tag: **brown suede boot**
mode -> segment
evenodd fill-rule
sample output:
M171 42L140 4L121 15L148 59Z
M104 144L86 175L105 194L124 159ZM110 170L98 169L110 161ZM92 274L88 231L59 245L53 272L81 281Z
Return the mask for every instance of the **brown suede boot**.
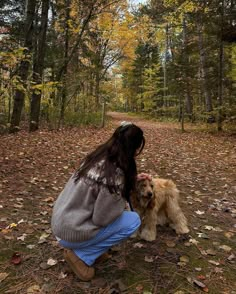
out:
M69 265L73 271L79 278L79 279L83 281L87 281L91 280L94 276L95 275L95 271L94 268L89 266L80 259L73 251L68 249L64 249L64 258Z

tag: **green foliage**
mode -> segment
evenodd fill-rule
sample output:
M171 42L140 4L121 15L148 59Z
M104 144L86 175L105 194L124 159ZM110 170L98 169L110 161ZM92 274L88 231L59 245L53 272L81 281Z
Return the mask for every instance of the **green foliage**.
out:
M0 78L1 82L0 89L0 112L7 113L9 114L10 109L9 108L9 103L10 105L15 90L18 89L22 92L27 93L26 85L22 82L19 76L17 70L21 62L30 62L30 55L27 53L26 48L20 46L14 42L9 38L4 38L0 44L0 46L2 49L0 52Z
M167 0L163 1L150 1L146 6L142 6L136 15L137 23L149 19L145 28L141 25L139 42L136 48L136 54L130 70L123 73L124 93L129 88L129 109L136 109L149 112L157 117L167 117L179 119L179 109L183 108L184 117L197 121L209 122L209 117L213 116L216 122L219 117L225 121L235 116L236 75L235 68L236 47L235 43L223 43L221 34L222 30L227 29L233 21L231 16L234 11L233 2L216 0L200 3L189 0ZM222 67L220 65L220 45L223 49ZM232 36L227 36L229 40L234 40ZM222 96L220 90L222 84Z
M98 125L98 127L101 123L101 112L92 112L82 113L76 112L78 113L66 111L66 115L65 120L65 124L69 126L90 125Z
M68 110L65 112L64 125L64 126L75 127L82 125L95 125L100 126L101 122L101 116L102 116L101 112L88 112L84 113L71 111L72 110ZM53 129L57 129L58 127L58 121L60 113L59 109L58 109L54 107L46 106L43 104L41 111L41 118L43 121L47 121L48 126Z
M162 89L161 82L162 82L162 78L160 76L160 71L161 67L160 64L156 64L154 62L151 66L151 67L145 69L144 72L143 81L143 85L139 86L143 88L143 97L145 102L151 106L152 104L153 106L155 105L154 100Z

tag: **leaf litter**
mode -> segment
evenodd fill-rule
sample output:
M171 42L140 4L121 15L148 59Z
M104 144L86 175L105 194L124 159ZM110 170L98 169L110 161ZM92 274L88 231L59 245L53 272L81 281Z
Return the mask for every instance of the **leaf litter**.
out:
M181 192L182 206L190 225L191 235L182 243L169 228L158 228L158 236L155 242L146 243L135 239L127 242L124 246L112 251L113 257L105 265L100 265L96 275L105 279L107 283L104 292L112 286L112 280L119 280L119 269L124 273L126 283L133 289L138 286L148 293L155 289L160 292L164 289L171 293L178 293L185 289L193 293L197 287L206 292L218 293L214 289L231 292L235 287L233 276L235 261L234 241L236 229L235 181L236 176L232 168L236 159L231 156L235 151L235 139L231 137L224 137L203 133L186 132L182 134L177 132L174 124L162 124L128 117L143 128L146 139L146 146L138 162L138 170L173 179ZM49 287L51 292L64 294L62 289L68 289L68 293L73 294L78 292L77 282L62 259L62 252L50 230L50 217L54 201L68 179L83 157L110 136L116 125L125 118L120 114L113 117L113 125L103 129L90 127L52 132L45 130L30 135L23 131L15 136L2 137L0 163L1 167L0 178L0 206L1 210L0 227L4 237L4 243L0 243L3 253L7 258L0 271L3 279L0 285L5 292L15 289L20 293L37 293ZM47 286L43 281L44 271L56 278ZM211 271L225 278L212 282L210 278ZM187 284L187 278L180 280L175 273L185 276L186 271L192 274ZM144 283L129 282L128 275L140 281L142 274ZM17 267L25 267L25 275L18 275ZM33 272L39 267L37 283L33 278ZM14 260L10 269L4 270L10 259ZM6 245L6 240L15 251L10 253ZM196 275L199 271L207 279L203 280ZM7 285L9 276L16 286ZM16 173L21 174L16 188ZM228 156L220 156L222 150L227 151ZM186 256L190 259L179 261L182 256ZM170 269L166 274L162 273L165 268ZM183 262L184 266L178 266L178 262ZM169 284L165 282L168 275ZM199 264L195 261L198 255ZM93 286L87 283L88 289ZM27 277L29 282L25 283Z

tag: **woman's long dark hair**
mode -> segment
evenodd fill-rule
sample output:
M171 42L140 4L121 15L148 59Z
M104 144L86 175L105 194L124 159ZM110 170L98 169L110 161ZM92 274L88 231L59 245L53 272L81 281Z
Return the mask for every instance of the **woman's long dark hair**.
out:
M145 139L143 135L143 131L137 126L133 124L129 123L130 124L122 125L117 128L111 137L108 141L101 145L91 153L86 156L82 163L81 167L76 171L75 176L75 181L76 181L87 173L95 164L103 159L105 160L104 165L104 176L106 179L110 190L111 189L115 189L115 167L119 167L124 173L125 179L123 197L128 200L130 192L134 187L136 179L137 173L135 158L143 149L145 145Z

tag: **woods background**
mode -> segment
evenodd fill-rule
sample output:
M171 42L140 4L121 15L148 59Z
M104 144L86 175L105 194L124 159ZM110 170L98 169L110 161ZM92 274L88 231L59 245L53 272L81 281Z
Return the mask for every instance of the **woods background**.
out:
M29 130L34 131L46 123L51 128L57 128L63 125L77 125L83 123L101 124L102 112L106 104L109 109L118 111L141 112L151 117L181 121L183 129L184 121L213 123L219 131L230 126L235 126L236 112L236 5L234 0L187 1L179 0L148 1L138 6L123 0L8 0L0 2L0 132L16 132L20 130L21 125L29 124Z

